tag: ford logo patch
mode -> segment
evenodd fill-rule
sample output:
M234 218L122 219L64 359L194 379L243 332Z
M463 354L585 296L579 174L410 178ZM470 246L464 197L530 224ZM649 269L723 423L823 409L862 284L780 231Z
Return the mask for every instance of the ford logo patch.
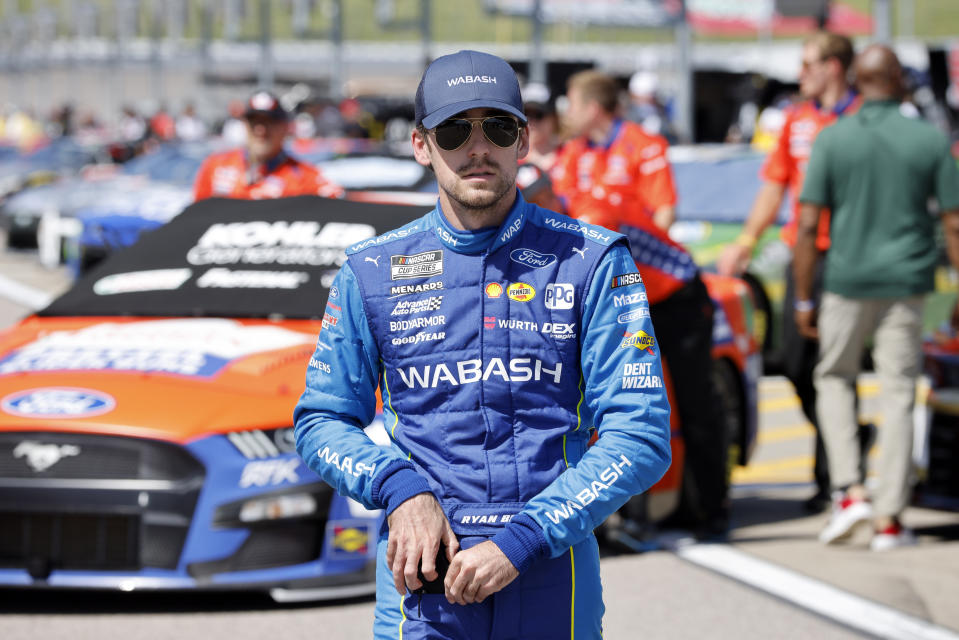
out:
M12 415L31 418L47 418L64 417L79 418L100 415L113 410L116 405L114 398L102 392L87 389L50 387L33 389L17 392L4 397L0 403L0 407L5 412Z
M556 262L558 257L553 254L544 254L528 248L520 248L513 250L510 254L510 258L516 262L534 268L544 268Z

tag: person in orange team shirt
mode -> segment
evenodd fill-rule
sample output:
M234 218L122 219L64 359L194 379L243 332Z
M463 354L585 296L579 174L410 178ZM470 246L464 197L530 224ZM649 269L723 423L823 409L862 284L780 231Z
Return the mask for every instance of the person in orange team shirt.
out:
M283 147L288 131L289 114L274 95L265 91L258 91L248 99L244 116L249 132L246 147L213 155L206 159L199 169L194 186L195 200L216 197L244 199L265 199L304 195L318 195L326 197L343 197L344 192L341 187L326 180L317 168L290 156Z
M798 199L814 139L822 129L840 117L857 111L861 101L848 84L847 75L854 56L853 45L846 36L818 31L803 42L799 81L803 101L788 108L778 143L765 162L761 175L763 181L739 238L724 249L716 266L721 275L740 275L747 269L756 243L763 233L775 220L788 188L794 200L789 220L782 230L782 241L791 248L795 247L799 204ZM830 501L830 482L826 454L816 415L816 394L812 379L819 343L800 337L792 318L795 303L793 271L791 261L785 272L786 288L782 328L783 373L790 379L800 400L803 413L816 430L814 473L816 493L804 503L807 510L815 512L826 508ZM829 211L824 211L819 221L816 245L821 257L829 247ZM814 298L817 302L821 288L822 262L820 258L815 283ZM863 425L859 435L862 446L866 447L871 437L871 428Z
M666 156L668 144L664 137L646 133L640 125L620 118L620 89L612 78L598 71L588 70L573 75L568 82L568 106L565 116L566 123L574 137L565 144L552 174L555 190L570 212L600 206L622 223L631 224L643 219L652 219L659 228L668 229L675 219L676 192L671 168Z
M554 187L568 214L587 223L597 224L626 235L632 256L645 285L650 314L662 357L668 367L686 453L683 484L685 488L678 509L660 525L691 530L700 539L724 538L729 526L727 440L716 410L716 391L712 379L713 304L695 262L685 248L671 239L666 231L675 218L676 195L670 167L665 155L667 144L663 137L647 135L639 125L618 118L619 88L614 79L597 71L584 71L569 78L567 124L576 137L565 144L558 160ZM622 514L630 521L628 509Z

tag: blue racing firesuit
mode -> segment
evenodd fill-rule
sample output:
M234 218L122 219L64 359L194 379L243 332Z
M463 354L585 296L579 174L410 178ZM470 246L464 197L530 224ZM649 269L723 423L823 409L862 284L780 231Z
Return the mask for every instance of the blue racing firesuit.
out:
M670 462L669 406L643 284L622 235L526 203L519 194L502 226L470 232L453 229L438 208L400 229L352 246L331 290L317 348L306 373L306 388L295 410L296 448L310 467L342 494L389 513L412 495L431 491L440 502L464 549L491 538L519 570L519 578L480 604L450 605L442 594L398 596L385 556L388 531L385 525L378 544L376 638L600 638L603 611L598 550L592 530L634 494L645 491L663 475ZM384 419L393 446L377 447L362 429L374 419L376 386L381 388ZM592 428L598 429L598 441L588 448Z

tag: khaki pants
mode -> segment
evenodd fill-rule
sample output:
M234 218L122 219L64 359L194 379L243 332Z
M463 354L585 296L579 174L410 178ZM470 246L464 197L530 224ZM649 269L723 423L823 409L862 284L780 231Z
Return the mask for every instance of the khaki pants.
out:
M874 340L873 359L880 384L880 405L882 421L878 436L880 450L878 468L878 486L872 500L876 516L898 516L908 504L911 487L911 464L913 417L916 381L920 370L922 296L881 299L853 299L824 291L819 313L820 355L814 374L814 383L818 394L816 407L827 450L831 480L833 488L844 488L859 481L860 448L857 433L855 386L866 339L871 335Z

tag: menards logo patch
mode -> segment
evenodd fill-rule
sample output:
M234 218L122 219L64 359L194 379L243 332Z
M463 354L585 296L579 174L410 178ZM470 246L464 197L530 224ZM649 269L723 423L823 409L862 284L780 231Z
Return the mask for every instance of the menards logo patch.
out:
M535 288L528 284L520 282L510 284L507 288L507 295L510 299L522 302L527 302L533 299L536 294Z

